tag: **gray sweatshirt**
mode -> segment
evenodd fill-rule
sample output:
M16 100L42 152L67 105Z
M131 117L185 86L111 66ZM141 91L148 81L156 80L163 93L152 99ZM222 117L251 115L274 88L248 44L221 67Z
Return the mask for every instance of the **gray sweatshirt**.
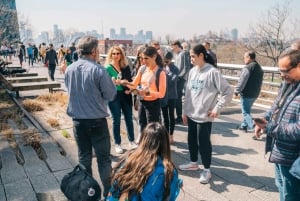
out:
M230 103L233 95L233 91L231 87L218 70L211 65L206 63L201 69L197 65L190 70L186 87L184 103L183 110L183 114L188 116L189 118L198 123L209 122L213 121L213 118L208 117L208 112L211 111L219 113L221 108L226 104Z

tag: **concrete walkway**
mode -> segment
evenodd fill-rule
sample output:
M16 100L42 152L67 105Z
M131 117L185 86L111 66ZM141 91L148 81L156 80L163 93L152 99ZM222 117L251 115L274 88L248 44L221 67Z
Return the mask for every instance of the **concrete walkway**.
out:
M279 200L279 195L274 184L274 171L273 164L268 163L268 155L264 155L264 145L265 137L257 141L252 140L253 133L246 133L235 130L241 118L241 112L238 104L232 104L223 111L221 117L217 119L213 124L212 134L213 154L211 170L213 175L211 182L205 185L199 183L199 176L203 168L199 157L199 165L201 169L197 171L179 171L180 176L183 180L184 186L178 198L179 201L198 201L203 200L214 201L243 201L247 200L256 201L266 200L273 201ZM63 165L55 169L47 165L48 170L40 174L49 176L43 178L56 178L56 183L51 191L60 190L57 187L64 173L70 171L69 163L74 167L78 161L77 154L77 148L74 140L62 137L61 132L50 132L54 143L58 143L65 152ZM174 134L175 144L171 146L173 160L176 166L189 161L189 153L187 143L187 127L182 125L176 125L176 129ZM4 183L0 183L0 201L5 200L22 200L26 201L31 200L21 196L16 199L10 199L8 194L11 187L10 182ZM14 182L24 181L21 186L27 184L33 185L33 192L37 193L36 186L27 173ZM47 69L43 67L32 67L29 72L38 72L39 75L47 75ZM20 96L28 96L37 95L48 90L36 90L29 92L20 92ZM253 117L259 117L264 113L266 109L255 107L253 111ZM120 155L116 154L114 148L112 139L112 148L111 152L113 162L118 161ZM122 135L122 145L125 149L130 147L126 135ZM94 175L99 181L95 158L93 164ZM63 83L63 75L57 71L55 77ZM43 122L39 122L47 130L53 130ZM1 178L4 178L3 169L0 169ZM47 192L46 185L40 192ZM20 188L14 189L21 193L24 191ZM135 122L135 135L137 135L137 125ZM58 198L51 200L64 200L59 195ZM125 130L125 125L122 121L122 130ZM2 161L2 167L5 167L4 161ZM61 149L57 147L57 153ZM109 121L111 125L111 119Z

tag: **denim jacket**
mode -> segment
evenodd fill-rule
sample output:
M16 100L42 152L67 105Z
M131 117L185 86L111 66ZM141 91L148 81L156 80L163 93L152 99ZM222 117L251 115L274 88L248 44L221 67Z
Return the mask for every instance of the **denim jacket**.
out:
M161 159L159 159L153 172L149 177L140 194L135 194L128 200L133 201L175 201L178 195L179 195L180 189L182 186L182 179L178 178L178 173L174 168L174 172L172 180L170 186L170 194L167 199L164 200L164 181L165 177L164 172L164 167ZM111 196L107 197L107 201L117 201L121 194L121 190L116 188L117 187L117 183L115 181L110 190L110 192Z

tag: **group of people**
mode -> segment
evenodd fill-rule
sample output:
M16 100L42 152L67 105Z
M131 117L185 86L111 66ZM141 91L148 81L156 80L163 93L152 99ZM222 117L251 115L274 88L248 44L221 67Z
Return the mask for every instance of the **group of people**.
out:
M181 69L172 64L173 52L160 52L153 46L145 46L139 48L137 60L140 64L133 77L126 61L124 50L118 46L114 46L109 50L104 68L97 63L99 59L98 39L88 36L79 39L77 49L80 59L68 67L65 74L65 82L69 95L69 102L66 113L73 119L74 127L74 134L79 150L79 162L87 167L88 172L92 173L91 166L93 146L97 159L100 177L104 187L103 196L109 200L120 199L125 197L130 200L166 200L164 199L175 200L182 182L178 177L178 173L171 159L170 142L172 144L175 121L174 115L175 101L178 97L176 84L180 76L187 81L185 90L186 96L182 116L183 123L188 125L188 141L192 164L197 162L198 148L201 148L200 153L206 167L201 176L201 183L206 183L210 180L211 146L210 138L211 130L211 122L218 114L221 108L231 100L233 94L229 85L218 71L212 64L203 45L197 45L189 52L191 60L183 52L178 55L181 50L173 51L175 55L179 57L177 60L178 64L185 63L183 59L189 60L189 64ZM124 151L121 146L120 127L121 112L123 112L128 135L128 139L133 149L123 156L121 161L111 170L110 147L110 140L106 117L109 115L107 111L107 101L113 120L113 130L116 152L120 153ZM132 93L136 94L139 103L138 110L140 136L137 145L134 141L132 114ZM188 164L179 166L179 169L188 170ZM164 123L161 123L161 110L163 111ZM188 75L187 71L191 68L190 60L194 66ZM203 105L199 105L198 101L204 98ZM217 94L221 94L221 99L217 100ZM202 128L198 130L193 128L198 126ZM200 141L195 141L195 139L200 137ZM164 106L163 101L168 97ZM205 144L199 147L198 143ZM177 41L175 45L179 45Z
M84 165L91 175L92 148L94 148L97 159L99 175L104 188L102 197L108 200L175 200L182 182L178 176L178 172L171 159L170 144L174 141L173 137L175 122L174 109L177 113L177 101L184 89L184 101L181 112L182 123L188 126L188 146L190 157L190 163L178 165L180 170L198 170L198 152L201 158L204 168L200 175L200 183L208 183L212 176L210 168L212 157L211 131L214 118L218 117L222 108L231 101L233 94L240 95L244 120L239 128L250 130L255 129L255 135L259 135L261 129L265 129L267 133L267 151L272 150L270 161L275 163L276 175L276 182L282 200L296 200L294 196L299 197L300 181L289 174L288 170L293 162L299 155L300 146L299 127L299 94L300 50L291 50L281 56L279 60L279 69L284 80L279 95L271 109L262 119L263 123L253 122L250 114L252 105L259 93L262 82L263 71L255 59L255 52L245 52L244 59L246 66L241 73L241 80L234 92L215 65L217 60L207 51L205 45L200 44L193 47L188 52L184 50L179 42L175 41L172 45L172 52L168 51L164 52L159 48L159 44L138 47L136 65L133 70L129 67L124 50L119 46L112 46L108 52L104 68L98 64L99 58L98 40L90 36L85 36L80 39L77 45L79 60L68 67L65 74L65 82L69 95L67 114L73 119L74 129L74 134L78 147L79 162ZM121 154L125 152L121 145L120 129L121 115L123 112L129 141L132 149L122 156L116 166L112 170L110 155L111 148L109 131L106 118L109 114L106 108L109 108L113 121L113 134L116 152ZM139 140L135 143L132 115L133 104L137 106L139 120ZM258 90L249 90L255 85ZM178 92L178 84L183 86ZM132 94L136 96L132 101ZM161 111L163 115L163 121L161 117Z

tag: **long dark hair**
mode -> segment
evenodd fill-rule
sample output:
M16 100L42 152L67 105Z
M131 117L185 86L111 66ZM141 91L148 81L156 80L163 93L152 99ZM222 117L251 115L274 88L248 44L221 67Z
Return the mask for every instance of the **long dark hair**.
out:
M214 60L213 59L207 52L205 48L202 44L199 44L195 46L192 49L192 50L194 53L195 54L198 56L202 53L204 56L204 60L205 62L210 64L214 66L215 64Z
M168 133L164 126L157 122L153 122L148 124L143 131L141 136L140 143L137 149L128 152L127 155L123 156L114 169L112 177L112 183L116 182L118 186L123 191L120 193L128 192L128 193L132 192L141 193L144 185L149 177L153 172L156 166L158 158L162 160L165 171L165 175L164 186L165 190L164 197L165 199L170 193L170 185L175 167L171 160L171 153Z
M156 61L155 59L156 64L160 67L163 67L163 61L161 57L158 53L156 49L153 47L147 47L143 52L143 54L147 56L152 57L155 55L156 55Z

